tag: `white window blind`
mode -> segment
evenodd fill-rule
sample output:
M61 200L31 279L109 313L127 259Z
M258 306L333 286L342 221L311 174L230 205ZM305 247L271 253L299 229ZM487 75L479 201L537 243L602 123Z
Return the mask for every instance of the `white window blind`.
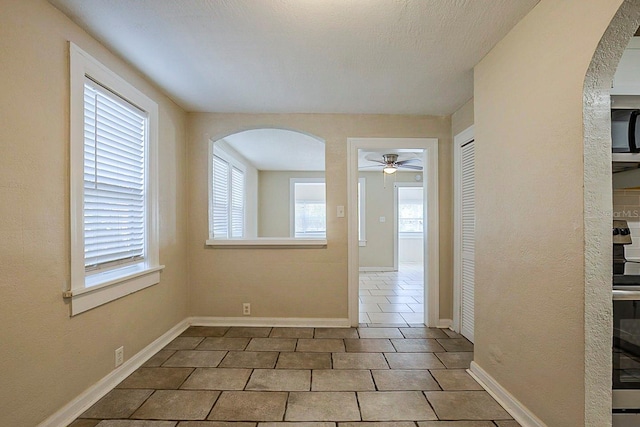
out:
M145 147L147 127L146 113L86 77L84 87L84 238L85 270L91 270L142 260L145 254Z
M244 173L240 170L234 167L233 166L231 174L231 238L239 238L243 237L244 221Z
M217 156L213 156L213 228L214 238L227 238L229 229L228 224L229 198L229 166L227 162Z
M236 167L232 166L224 159L214 154L213 159L213 180L212 184L213 192L213 238L223 239L230 238L242 238L244 234L244 172Z

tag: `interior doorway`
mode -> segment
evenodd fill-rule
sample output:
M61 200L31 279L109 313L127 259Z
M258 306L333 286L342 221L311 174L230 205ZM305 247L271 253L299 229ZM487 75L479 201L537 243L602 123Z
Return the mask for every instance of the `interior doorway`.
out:
M360 323L405 325L414 324L426 324L430 326L439 326L438 252L437 139L427 138L350 138L348 155L349 185L349 313L351 324L355 326ZM405 182L423 194L421 202L423 218L406 218L406 224L422 225L422 231L413 231L421 236L415 243L421 247L421 263L416 262L411 271L402 269L400 253L403 249L398 235L397 192L397 184ZM420 251L412 251L413 256L420 256ZM360 321L360 313L368 313ZM383 172L387 168L397 169Z

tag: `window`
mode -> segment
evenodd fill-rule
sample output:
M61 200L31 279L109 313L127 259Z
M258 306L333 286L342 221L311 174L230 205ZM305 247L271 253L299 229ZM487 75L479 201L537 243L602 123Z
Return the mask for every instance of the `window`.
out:
M71 180L72 246L71 261L72 265L71 290L64 295L72 298L72 316L159 282L158 248L157 241L156 172L157 105L152 101L77 47L71 43Z
M398 233L423 233L423 191L422 187L398 187L399 193L398 216Z
M219 239L240 238L244 237L244 189L245 185L244 178L244 171L233 165L227 160L220 156L224 156L223 152L219 151L214 148L215 152L212 157L212 194L211 198L212 202L212 224L209 225L213 233L212 238Z
M291 178L291 236L295 238L326 238L326 208L325 185L324 179L320 178Z

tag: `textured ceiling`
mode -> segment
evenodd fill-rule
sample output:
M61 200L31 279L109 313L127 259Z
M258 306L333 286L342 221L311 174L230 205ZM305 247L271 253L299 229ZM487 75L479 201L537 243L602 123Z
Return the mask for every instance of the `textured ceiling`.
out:
M376 113L449 115L472 97L473 67L539 0L171 0L49 0L57 7L104 44L139 69L188 111L227 112Z
M227 136L223 140L244 157L258 170L289 171L325 171L325 146L323 141L299 132L279 129L256 129L241 132Z

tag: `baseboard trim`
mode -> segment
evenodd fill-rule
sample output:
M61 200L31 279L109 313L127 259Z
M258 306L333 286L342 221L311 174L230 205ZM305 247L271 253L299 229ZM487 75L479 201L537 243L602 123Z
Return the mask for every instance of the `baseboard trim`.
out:
M397 271L392 267L359 267L359 271L362 272L390 272Z
M240 326L263 327L332 327L347 328L351 326L350 322L348 318L271 318L249 317L192 317L188 319L190 325L197 326Z
M68 425L95 403L103 397L118 384L142 365L161 349L164 347L189 327L189 319L185 319L172 328L136 354L129 359L122 365L114 370L78 396L58 411L38 425L38 427L56 427Z
M467 372L503 407L522 427L548 427L544 423L502 386L489 374L472 360L470 368Z
M452 319L439 319L439 321L438 328L451 329L452 321Z

